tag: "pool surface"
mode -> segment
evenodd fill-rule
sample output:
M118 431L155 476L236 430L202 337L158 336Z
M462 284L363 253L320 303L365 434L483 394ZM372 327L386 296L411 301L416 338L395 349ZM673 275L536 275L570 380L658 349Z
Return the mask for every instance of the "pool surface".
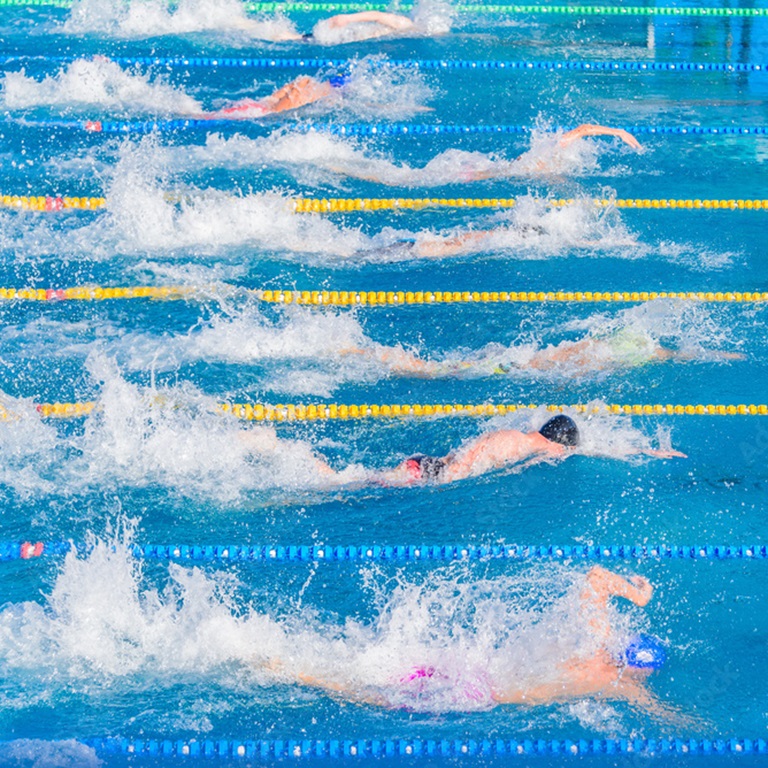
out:
M642 631L662 639L669 661L647 681L658 709L593 697L535 707L491 706L459 686L391 693L394 683L426 663L460 676L478 668L497 679L546 680L557 662L593 644L578 605L588 561L583 558L267 560L176 562L134 557L133 545L248 546L765 545L768 430L764 416L610 415L601 404L765 404L765 303L760 301L460 302L322 308L262 302L257 290L436 291L768 291L764 211L595 206L597 200L761 200L765 191L766 134L683 133L678 129L766 127L768 76L764 71L648 71L551 68L415 67L417 61L763 63L768 49L768 18L454 13L451 34L331 45L264 42L249 36L240 4L182 0L177 6L87 0L74 8L2 7L2 194L106 198L102 210L29 211L0 206L0 288L175 285L194 290L181 300L0 301L0 499L0 542L70 542L71 552L0 563L0 765L124 765L127 757L93 748L89 739L168 740L464 740L761 739L766 737L766 567L763 558L631 558L602 563L621 573L645 575L656 588L648 608L614 606L614 644ZM567 460L506 468L452 483L393 488L370 482L374 472L418 453L441 456L490 428L538 429L550 415L546 404L595 404L596 409L573 414L584 436L579 452ZM321 76L350 75L343 96L267 119L148 131L136 121L179 121L270 90L318 67L223 67L209 62L222 57L352 61L322 66ZM313 404L537 404L508 415L302 420L266 425L222 415L220 403ZM293 198L515 199L514 207L448 207L321 214L294 214ZM392 709L357 704L295 682L297 672L348 681L371 695L388 695ZM561 131L586 122L670 132L638 132L642 152L612 138L587 138L558 149ZM531 132L383 132L338 127L373 126L518 126ZM89 416L46 419L35 405L96 402ZM196 65L127 65L119 57L207 58ZM503 753L470 758L422 754L428 764L505 762ZM469 231L489 232L444 255L425 251ZM589 355L552 361L551 353L587 338ZM646 757L607 754L578 760L620 766ZM421 6L422 17L444 24L451 10L437 3ZM765 759L724 753L700 759L716 765ZM317 472L317 454L346 475L336 482ZM673 350L675 359L648 361L641 344ZM656 459L642 452L672 446L688 458ZM288 13L300 30L309 29L321 14ZM160 747L131 764L169 764ZM540 756L536 764L555 765L573 756ZM85 120L125 130L85 131Z

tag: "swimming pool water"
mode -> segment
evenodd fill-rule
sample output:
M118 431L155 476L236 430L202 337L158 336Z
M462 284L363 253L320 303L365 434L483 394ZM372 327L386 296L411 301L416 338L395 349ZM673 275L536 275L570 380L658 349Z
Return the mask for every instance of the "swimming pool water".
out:
M554 211L534 198L763 198L765 136L641 136L642 154L608 139L579 142L545 175L518 164L506 179L456 184L467 163L506 163L532 147L530 136L354 138L290 131L295 121L534 125L533 166L552 149L548 129L591 121L609 125L765 126L766 74L416 70L387 66L387 59L432 59L763 62L768 38L766 19L460 16L446 38L377 41L325 48L253 41L227 27L176 34L126 35L106 1L82 5L84 25L67 32L68 10L2 8L2 53L21 57L5 65L2 137L3 194L107 195L107 211L46 214L0 209L0 286L191 284L205 289L198 301L3 302L0 344L2 405L18 417L0 424L0 540L75 541L78 555L1 564L0 670L0 761L12 765L97 763L93 753L66 740L111 735L147 738L572 738L661 735L762 737L766 731L764 562L646 561L615 566L647 575L658 589L646 611L616 611L620 631L651 630L668 644L669 662L648 686L680 712L680 721L662 721L621 703L590 700L546 707L427 713L354 706L276 678L266 659L379 684L397 665L464 658L522 676L546 672L563 643L579 643L572 586L585 564L218 564L193 568L133 560L129 543L258 544L626 543L735 544L765 542L766 427L760 417L579 417L587 449L562 464L491 473L447 486L331 488L316 479L308 453L313 447L335 465L391 466L414 452L440 455L493 426L539 427L543 410L490 420L454 418L279 424L277 452L251 455L237 435L246 427L215 412L218 402L765 403L765 308L760 304L477 304L323 310L274 307L222 287L376 290L767 290L763 211L596 210L587 202ZM34 57L253 55L357 58L352 95L333 107L316 106L283 120L146 136L92 134L23 120L170 118L194 99L206 110L283 84L300 70L129 69L101 59L72 65ZM573 370L437 379L400 378L377 359L345 354L350 347L400 346L432 359L481 361L575 339L618 326L642 329L670 346L689 350L695 360L573 375ZM525 197L512 212L438 209L303 217L287 212L286 197ZM392 243L425 232L509 225L513 227L474 254L416 261ZM43 420L33 403L96 399L99 411L82 420ZM670 442L690 458L659 462L624 454ZM218 6L202 2L179 7L204 28ZM365 164L389 184L358 180L336 172ZM161 14L153 32L174 32L173 15ZM427 172L415 171L451 148L488 156L444 154ZM746 359L723 363L711 350L740 352ZM297 15L301 29L316 18Z

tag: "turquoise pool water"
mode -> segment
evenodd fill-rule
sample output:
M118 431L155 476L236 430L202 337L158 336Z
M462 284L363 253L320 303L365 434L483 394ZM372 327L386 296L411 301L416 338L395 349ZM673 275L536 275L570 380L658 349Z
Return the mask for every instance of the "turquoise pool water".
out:
M647 575L657 590L647 610L616 611L617 635L650 630L668 645L669 662L648 685L678 716L660 718L621 703L590 699L543 707L470 711L439 695L423 712L355 706L290 682L266 661L382 687L405 667L422 663L487 665L505 675L546 675L561 649L587 642L575 614L583 563L254 564L183 566L133 560L130 544L672 543L737 544L765 542L766 430L761 417L578 417L585 450L565 462L490 473L450 485L393 488L330 485L315 476L312 450L335 466L388 467L417 452L441 455L488 428L538 428L547 417L543 409L491 420L453 418L280 424L272 448L268 429L222 418L215 406L222 402L765 403L765 310L762 304L705 304L665 300L633 304L479 304L321 310L265 305L239 288L383 290L767 290L763 211L595 210L590 198L763 198L767 140L760 136L641 136L641 154L611 139L588 139L558 153L550 129L589 121L618 126L765 126L767 74L415 70L386 63L406 59L763 62L768 39L766 19L460 16L447 37L380 41L327 47L258 42L231 28L240 8L193 2L139 23L100 0L77 10L3 8L0 16L5 64L2 137L3 194L106 195L104 212L38 213L0 209L0 286L201 285L193 301L3 302L0 332L2 405L15 417L0 423L0 540L74 541L78 554L2 564L0 631L0 760L11 765L98 764L91 750L67 740L116 735L134 738L593 738L662 736L765 736L765 562L645 561L615 566ZM45 126L45 120L171 118L271 90L300 70L127 69L99 56L256 56L355 58L352 86L343 100L277 120L146 136L116 136ZM524 364L537 350L626 327L684 353L689 360L583 371L570 366L487 375L499 361ZM290 197L517 197L519 205L507 212L471 209L297 217L286 202ZM306 122L532 125L534 135L346 138L290 128ZM469 228L498 230L469 253L418 260L398 240ZM468 360L459 377L399 377L383 351L407 350L451 370ZM83 420L44 420L33 403L98 400L98 411ZM639 449L673 445L690 458L662 462L631 455ZM466 184L456 182L473 167L505 171L503 178ZM576 198L574 207L550 210L541 197ZM247 430L262 441L255 452L239 436ZM302 30L317 18L297 15Z

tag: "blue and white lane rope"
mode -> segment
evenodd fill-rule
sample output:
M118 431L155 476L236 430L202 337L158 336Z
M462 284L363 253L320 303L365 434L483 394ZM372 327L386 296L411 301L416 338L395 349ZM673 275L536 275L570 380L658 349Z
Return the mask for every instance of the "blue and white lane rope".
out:
M694 72L751 73L768 71L768 63L693 62L621 61L587 61L575 60L541 61L430 59L383 59L379 62L373 62L373 66L429 70L523 70L608 72ZM304 69L349 68L355 60L311 57L293 58L209 57L109 57L109 60L122 66L133 67L137 66L175 68ZM29 61L37 61L56 64L70 63L83 57L69 56L38 56L6 55L0 57L0 66Z
M419 739L266 739L260 740L217 739L187 740L108 738L79 740L101 755L137 755L188 758L192 757L233 759L252 758L265 759L360 758L491 757L614 755L659 756L768 755L768 744L764 739L716 738L706 739L663 738L554 740L536 739L445 739L441 740Z
M403 123L316 123L309 121L296 122L261 120L180 119L133 121L82 120L6 118L5 122L15 123L23 128L81 130L94 133L123 134L142 134L189 130L241 130L252 127L271 130L282 129L305 133L315 131L329 134L367 137L378 136L520 135L532 133L536 128L532 126L514 125L458 125ZM768 126L732 125L728 126L664 125L630 125L623 128L635 136L650 135L699 135L703 136L768 135ZM559 126L548 129L554 131L567 131L576 126Z
M375 545L366 546L346 545L181 545L148 544L129 546L130 555L140 559L186 562L216 561L225 562L310 562L443 562L481 560L560 560L609 561L632 560L724 560L729 559L768 560L768 545L668 545L664 544L562 545ZM65 554L76 546L67 542L0 542L0 561L27 559Z

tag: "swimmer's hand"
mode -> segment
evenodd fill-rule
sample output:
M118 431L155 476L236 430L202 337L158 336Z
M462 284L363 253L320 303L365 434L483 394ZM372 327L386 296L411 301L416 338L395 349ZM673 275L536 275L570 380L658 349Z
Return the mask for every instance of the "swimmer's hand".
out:
M639 575L635 575L628 578L628 580L636 589L631 598L636 605L643 607L649 602L653 594L653 587L647 578Z
M648 449L643 451L644 454L655 458L665 459L668 458L688 458L688 455L679 451L671 449Z

